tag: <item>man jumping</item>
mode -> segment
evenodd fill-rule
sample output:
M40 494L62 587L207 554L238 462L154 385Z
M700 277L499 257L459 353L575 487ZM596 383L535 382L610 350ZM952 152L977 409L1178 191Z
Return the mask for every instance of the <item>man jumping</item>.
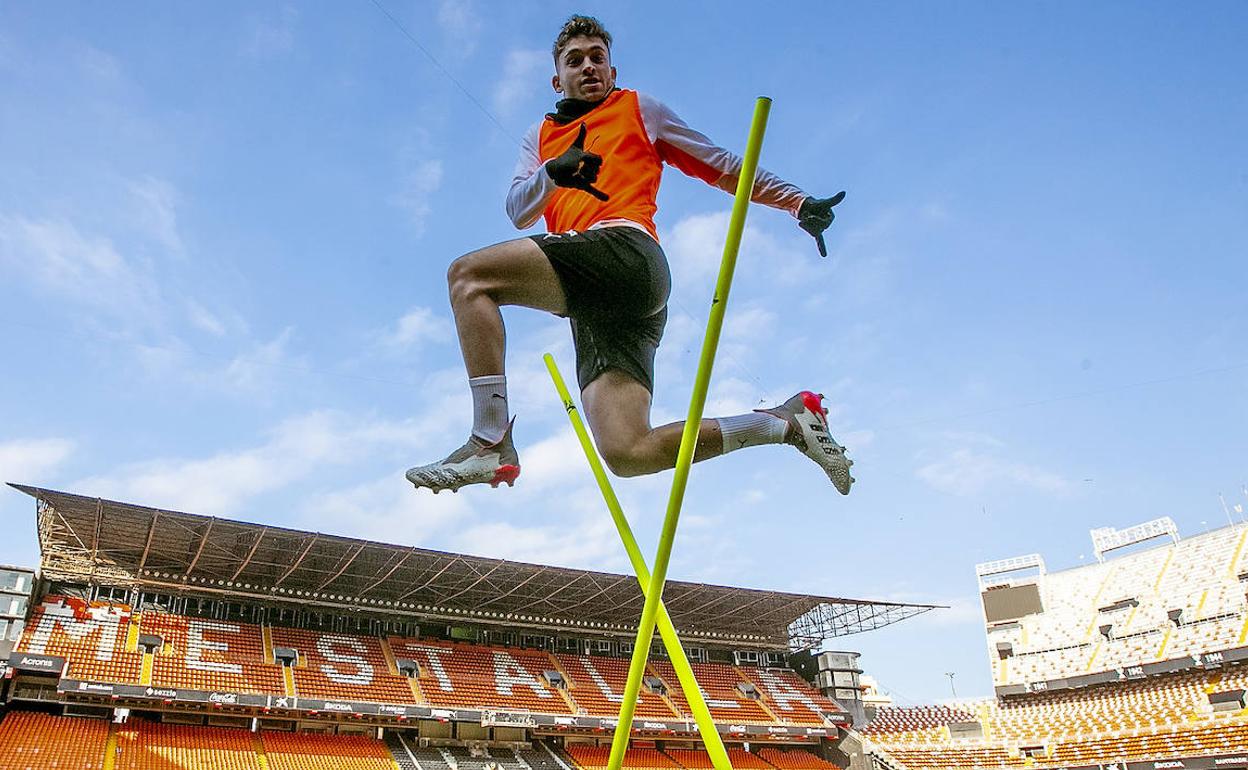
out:
M456 490L471 483L513 484L520 472L507 401L504 327L499 307L517 304L570 318L577 359L577 376L590 428L606 465L619 477L647 474L674 467L684 423L650 427L654 357L666 324L670 274L653 219L664 162L730 193L735 191L742 160L689 127L665 105L647 95L616 87L616 71L610 60L611 35L593 17L573 16L565 23L554 44L553 90L563 95L553 112L528 131L506 204L515 227L525 229L544 216L549 233L500 243L462 256L449 265L448 278L450 299L474 404L473 428L468 442L442 460L408 470L405 477L417 488ZM804 390L775 408L701 422L694 459L698 461L746 447L776 443L790 443L820 466L841 494L848 494L853 481L845 451L831 436L821 395ZM751 200L795 214L800 227L814 237L821 255L826 256L823 234L835 218L832 209L845 195L818 199L759 168Z

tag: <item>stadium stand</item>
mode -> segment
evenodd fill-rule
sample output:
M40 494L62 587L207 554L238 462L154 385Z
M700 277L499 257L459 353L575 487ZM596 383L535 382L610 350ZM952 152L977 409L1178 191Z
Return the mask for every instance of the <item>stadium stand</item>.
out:
M803 749L794 748L786 749L765 747L759 750L759 756L768 763L780 770L838 770L835 765Z
M394 703L413 703L414 698L407 681L396 673L391 673L379 639L357 635L326 633L301 629L273 627L271 631L272 645L298 650L299 662L293 671L297 694L308 697Z
M25 627L17 648L21 652L65 657L69 664L67 676L74 679L101 682L139 682L142 665L142 653L126 650L127 637L130 629L131 614L128 606L49 595L33 608L31 618Z
M757 702L746 697L737 685L748 682L735 667L717 663L691 663L691 667L705 698L712 717L717 720L755 724L770 724L778 721ZM665 660L651 660L650 667L664 682L669 696L682 715L691 714L689 705L683 694L671 663Z
M0 768L116 770L566 770L605 766L610 736L630 665L621 630L636 622L638 587L634 576L496 560L205 517L20 486L37 500L41 559L18 649L0 683L8 715L0 723ZM794 649L808 650L830 638L888 625L934 607L675 582L665 600L694 659L788 661ZM824 747L840 737L824 713L846 725L851 717L791 670L698 662L693 666L739 770L826 770L813 754L783 753L773 765L756 752L766 745ZM713 770L688 720L689 710L670 664L660 659L648 665L633 745L624 757L627 770ZM99 719L36 714L23 708L98 715ZM553 654L553 650L594 650L603 656ZM453 640L485 637L492 645ZM36 759L16 766L11 757Z
M388 733L384 740L392 758L400 770L421 770L420 766L416 763L415 758L407 744L398 733Z
M950 737L948 728L949 724L976 720L976 715L966 710L942 705L925 705L923 706L902 708L889 706L878 709L874 718L862 731L866 735L873 736L887 734L891 743L927 743L944 741Z
M669 748L664 748L664 753L673 760L676 764L689 770L710 770L714 767L709 755L706 751L695 749Z
M790 670L775 668L754 668L742 666L737 669L754 685L769 708L782 722L796 724L823 724L825 714L834 713L840 710L831 700L817 691L812 685Z
M266 662L262 628L251 624L198 619L168 613L148 611L142 614L139 633L159 636L164 643L153 659L151 685L156 686L243 693L283 694L283 680L280 666Z
M542 748L522 749L516 752L517 758L533 770L566 770L549 751Z
M431 747L412 747L412 753L423 770L452 770L452 758L446 749Z
M396 657L415 660L419 668L420 690L431 705L503 708L555 714L568 714L572 711L558 691L547 683L543 672L557 669L549 655L539 650L494 647L396 637L390 637L387 642Z
M620 658L593 657L558 654L556 658L562 670L569 677L569 693L578 707L588 714L602 716L612 716L618 714L627 681L629 660ZM635 716L642 718L670 718L678 716L671 706L660 696L643 688L639 693ZM673 675L672 685L679 686Z
M40 713L19 711L6 714L0 722L0 756L3 760L3 767L15 770L102 770L110 725L105 720L57 716Z
M1044 610L987 630L990 651L1002 642L1014 648L1012 657L991 656L994 683L999 686L1042 682L1161 660L1169 660L1243 644L1248 611L1244 588L1239 579L1248 558L1248 526L1234 525L1090 565L1036 577ZM1171 612L1180 612L1176 623Z
M131 719L117 729L116 770L182 770L189 767L198 770L262 770L255 748L252 733L246 730L162 724L136 719Z
M644 770L665 769L678 770L682 766L670 757L652 746L645 746L644 742L634 741L626 751L622 764L623 770ZM605 770L608 766L611 747L574 743L564 747L567 753L579 767L585 770Z
M395 764L393 758L383 742L369 737L356 735L274 732L262 732L261 739L269 770L394 770Z

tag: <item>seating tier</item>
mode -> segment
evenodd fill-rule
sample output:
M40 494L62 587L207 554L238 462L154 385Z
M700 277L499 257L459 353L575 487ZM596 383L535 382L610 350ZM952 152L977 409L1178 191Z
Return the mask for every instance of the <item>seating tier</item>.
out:
M152 682L153 686L232 692L283 695L284 687L280 665L265 663L263 632L260 626L242 623L198 619L166 613L148 612L141 617L140 633L158 635L165 644L153 659Z
M615 716L619 713L626 684L630 661L625 659L582 656L560 654L555 657L569 677L569 691L576 704L588 714L598 716ZM639 718L671 719L678 716L660 695L650 692L643 686L639 694L635 714ZM665 686L680 688L674 678Z
M132 718L117 730L116 770L183 770L190 767L199 770L262 770L255 750L252 733L246 730L151 723Z
M395 703L413 703L415 699L404 677L391 673L379 640L373 637L274 627L270 630L274 647L288 647L298 650L299 663L292 671L298 696L335 700Z
M337 735L308 733L264 732L261 736L269 770L394 770L395 764L383 741L361 735Z
M571 710L558 691L547 683L543 672L555 669L555 664L548 654L538 650L492 647L391 636L388 641L395 657L415 660L419 668L419 683L423 696L432 705L497 708L569 715Z
M623 770L651 770L655 768L677 770L681 767L675 760L654 748L631 747L626 750L622 765ZM584 770L601 770L609 766L610 746L595 746L584 744L568 744L565 749L569 756Z
M22 770L99 770L103 768L109 725L105 720L56 716L31 712L10 712L0 722L0 757L4 767Z
M759 750L759 756L773 766L782 770L839 770L837 766L808 751L801 749L791 749L783 750L769 747L765 747Z
M770 668L754 668L743 666L738 669L755 687L771 710L786 723L822 725L824 721L823 715L841 712L841 708L794 672L786 669Z
M734 667L715 663L691 663L691 668L707 702L710 713L714 720L722 722L741 722L757 724L774 724L775 720L755 701L746 697L737 685L746 681ZM687 715L691 713L688 702L683 693L671 663L665 660L651 660L650 667L666 684L669 696L681 712Z
M126 652L125 646L131 620L130 607L49 595L38 605L32 608L31 617L25 627L17 648L21 652L66 657L68 664L66 676L72 679L101 682L139 683L142 665L142 653Z

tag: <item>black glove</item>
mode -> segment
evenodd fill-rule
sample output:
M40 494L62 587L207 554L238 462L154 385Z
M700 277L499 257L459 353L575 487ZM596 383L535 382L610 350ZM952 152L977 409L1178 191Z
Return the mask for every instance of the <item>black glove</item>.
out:
M823 199L808 197L801 204L798 215L799 226L815 238L821 257L827 257L827 251L823 236L823 232L831 225L835 217L832 208L841 202L846 194L844 190L829 198Z
M583 190L603 201L609 200L609 196L593 186L598 176L603 160L601 156L583 150L587 130L586 125L582 122L578 135L568 150L559 156L546 162L545 167L552 180L559 186Z

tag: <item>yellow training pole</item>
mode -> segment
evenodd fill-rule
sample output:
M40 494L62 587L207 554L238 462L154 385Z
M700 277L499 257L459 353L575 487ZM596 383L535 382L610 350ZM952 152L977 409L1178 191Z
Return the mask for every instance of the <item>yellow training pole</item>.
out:
M752 125L740 173L727 237L690 405L675 466L672 489L639 625L619 717L614 734L608 770L621 770L643 674L648 656L690 468L693 458L739 247L754 183L761 146L771 102L770 98L760 97L756 102Z
M651 576L631 529L564 381L551 354L547 353L543 358L605 500L633 567L643 592L647 590ZM716 770L733 770L726 751L672 622L664 605L660 603L657 615L657 626L708 753Z

